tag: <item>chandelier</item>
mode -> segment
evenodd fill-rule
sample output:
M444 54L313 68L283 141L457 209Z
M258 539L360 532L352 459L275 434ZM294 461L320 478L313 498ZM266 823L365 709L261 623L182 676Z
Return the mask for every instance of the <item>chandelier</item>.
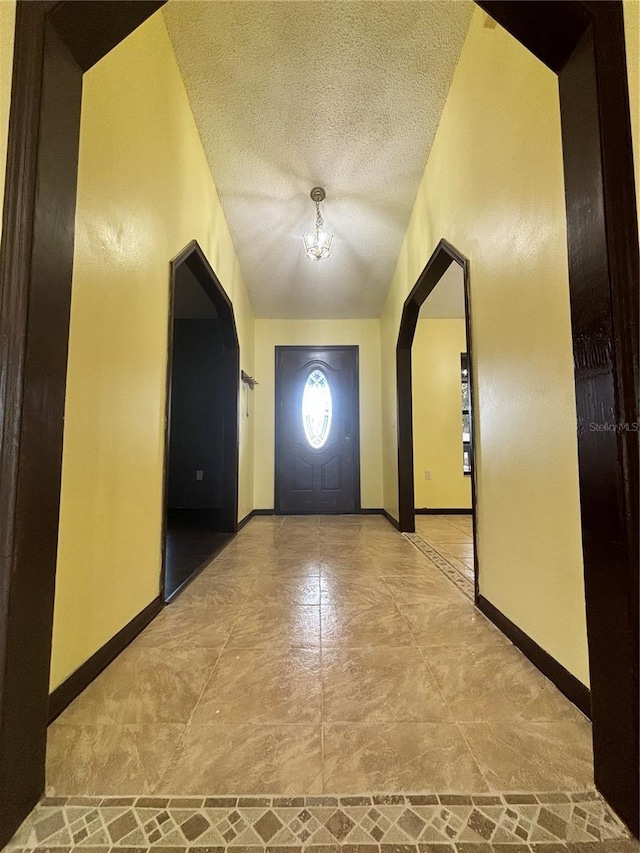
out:
M316 219L315 226L310 228L304 233L303 238L306 255L311 259L318 260L329 257L331 252L333 237L325 227L320 211L319 204L325 199L326 195L325 190L321 187L314 187L311 191L310 196L316 206Z

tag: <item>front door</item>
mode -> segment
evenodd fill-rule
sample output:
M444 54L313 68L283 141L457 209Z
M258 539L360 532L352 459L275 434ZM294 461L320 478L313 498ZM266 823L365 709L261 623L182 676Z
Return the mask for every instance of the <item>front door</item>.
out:
M327 346L323 347L276 347L276 452L275 511L284 514L307 513L348 513L360 510L358 367L358 346Z

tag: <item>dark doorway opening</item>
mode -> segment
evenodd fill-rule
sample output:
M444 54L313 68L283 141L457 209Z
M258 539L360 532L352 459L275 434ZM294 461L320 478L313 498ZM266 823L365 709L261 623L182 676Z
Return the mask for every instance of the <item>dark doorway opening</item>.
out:
M275 511L282 514L352 513L360 511L359 406L358 346L290 347L276 347L276 396Z
M237 529L239 348L232 306L197 242L193 241L171 263L171 302L169 338L165 488L164 598L168 602L194 574L218 553Z

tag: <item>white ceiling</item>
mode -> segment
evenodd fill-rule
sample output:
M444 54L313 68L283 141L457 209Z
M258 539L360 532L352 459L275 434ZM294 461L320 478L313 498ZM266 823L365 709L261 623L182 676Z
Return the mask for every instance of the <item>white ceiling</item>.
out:
M460 319L465 317L464 293L464 276L463 269L457 262L453 262L422 305L419 314L419 319Z
M170 0L163 12L256 316L276 318L353 318L378 316L381 311L431 145L470 20L471 0L425 0L421 2L354 2L338 0L304 2L219 2ZM314 223L315 209L308 192L318 183L328 192L321 210L334 237L332 257L317 263L304 256L301 234Z

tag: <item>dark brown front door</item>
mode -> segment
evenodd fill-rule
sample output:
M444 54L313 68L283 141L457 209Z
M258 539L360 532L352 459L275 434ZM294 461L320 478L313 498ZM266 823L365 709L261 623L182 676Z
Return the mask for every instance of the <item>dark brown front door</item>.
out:
M276 463L275 508L277 513L348 513L360 510L359 461L358 355L357 346L329 347L276 347Z

